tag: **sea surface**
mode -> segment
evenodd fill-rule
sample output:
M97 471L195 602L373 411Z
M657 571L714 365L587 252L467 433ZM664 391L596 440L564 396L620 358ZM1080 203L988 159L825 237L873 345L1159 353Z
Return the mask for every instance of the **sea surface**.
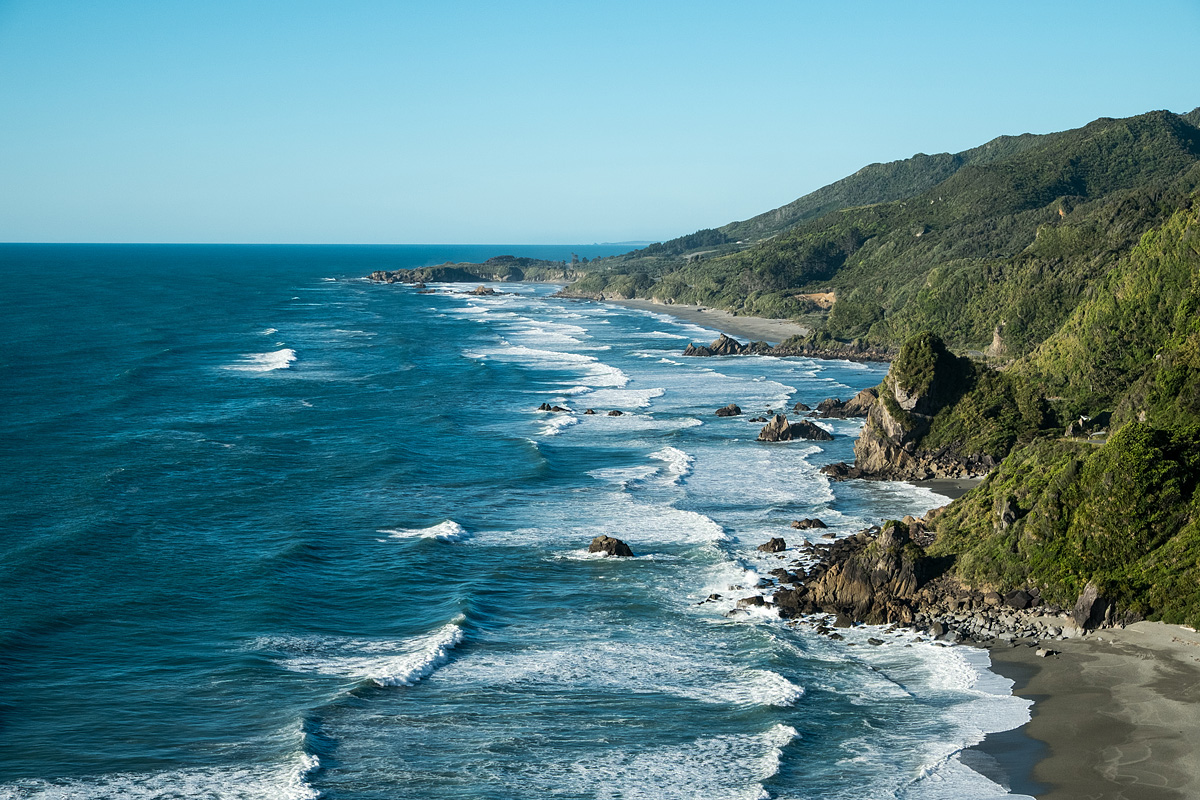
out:
M0 246L0 798L820 798L993 798L1013 796L957 761L960 749L1028 720L1028 701L1013 698L982 650L917 641L911 633L857 627L835 642L762 609L736 612L736 599L771 592L768 573L801 557L755 550L776 535L793 547L824 532L792 530L790 520L819 516L837 536L946 502L928 490L897 483L829 483L818 467L849 458L860 421L821 420L834 441L758 444L750 415L854 393L883 379L887 365L770 357L681 358L686 342L711 340L716 333L660 314L552 297L555 285L491 284L504 294L481 298L443 284L433 294L362 280L371 271L501 254L594 257L626 248L576 247ZM635 559L589 555L588 543L603 533L628 541ZM718 419L714 410L735 401L748 415ZM571 410L539 413L542 402Z

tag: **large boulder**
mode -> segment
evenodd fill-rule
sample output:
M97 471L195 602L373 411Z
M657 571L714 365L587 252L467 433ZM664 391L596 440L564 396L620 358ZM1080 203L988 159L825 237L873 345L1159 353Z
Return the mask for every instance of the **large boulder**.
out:
M593 539L589 547L589 553L604 553L612 556L621 557L633 557L633 553L626 543L618 539L606 535L602 535Z
M876 388L870 387L861 391L853 398L844 402L838 398L829 398L818 404L817 410L821 417L843 419L866 416L879 396Z
M759 432L758 441L777 442L802 439L828 441L833 439L832 435L818 426L806 420L793 423L789 423L785 415L778 414Z
M783 589L776 592L775 601L784 617L823 611L829 613L843 613L852 618L872 624L891 622L910 623L913 617L912 609L918 591L924 582L926 570L923 551L911 542L908 529L901 523L891 523L877 534L867 531L833 543L823 564L811 574L806 585L793 590Z
M707 346L698 346L690 342L682 354L689 356L739 355L746 354L767 354L772 352L771 346L764 341L760 341L744 344L722 333L719 337Z
M746 347L736 340L722 333L709 347L714 355L738 355L746 352Z
M716 410L715 415L721 417L727 417L738 416L743 413L741 408L733 403L731 403L726 406Z
M1089 582L1079 597L1072 611L1072 618L1078 627L1085 630L1094 629L1102 625L1110 608L1110 602L1101 596L1098 587L1094 584Z
M758 546L756 549L763 552L772 553L782 552L786 550L786 544L784 539L778 537L774 537L764 544Z

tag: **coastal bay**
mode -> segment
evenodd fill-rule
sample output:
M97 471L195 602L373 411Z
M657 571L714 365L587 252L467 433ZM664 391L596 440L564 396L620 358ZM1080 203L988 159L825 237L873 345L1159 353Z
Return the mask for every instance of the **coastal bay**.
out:
M992 734L959 757L963 763L1013 791L1029 794L1043 800L1073 800L1077 798L1113 798L1117 800L1179 800L1200 795L1200 759L1196 759L1195 742L1200 740L1200 635L1190 628L1154 622L1141 622L1122 628L1104 628L1078 637L1045 643L1052 655L1040 655L1035 644L998 642L987 644L992 671L1013 681L1013 695L1032 700L1031 720L1020 728ZM776 321L638 300L612 302L674 316L734 337L763 336L781 330ZM926 480L915 483L954 501L981 483L979 478Z

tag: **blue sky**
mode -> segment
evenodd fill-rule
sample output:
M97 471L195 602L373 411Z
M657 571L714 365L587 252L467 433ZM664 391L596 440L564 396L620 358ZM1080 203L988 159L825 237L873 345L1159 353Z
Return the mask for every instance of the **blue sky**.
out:
M972 147L998 135L1053 131L1160 108L1185 113L1200 104L1195 57L1200 36L1200 2L920 3L794 0L786 2L297 2L0 0L0 241L476 243L568 243L664 239L755 215L876 162Z

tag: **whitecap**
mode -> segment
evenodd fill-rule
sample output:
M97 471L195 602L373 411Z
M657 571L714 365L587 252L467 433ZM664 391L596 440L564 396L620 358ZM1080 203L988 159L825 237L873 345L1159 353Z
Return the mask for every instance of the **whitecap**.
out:
M566 414L560 413L549 420L540 430L540 435L549 437L558 435L567 428L580 423L577 417Z
M665 476L670 483L678 484L682 479L691 473L695 459L687 453L674 447L670 446L651 454L651 458L666 462L665 467Z
M448 542L456 542L470 537L470 533L454 520L447 520L426 528L412 529L381 529L376 532L386 534L393 538L414 538L435 539Z
M28 779L0 785L0 800L127 800L212 797L224 800L316 800L321 794L307 781L320 766L318 758L311 754L299 753L281 764L244 765L198 768L146 773L114 773L92 777L49 780Z
M296 352L292 349L286 348L277 351L262 353L242 354L240 363L226 366L224 369L248 372L265 372L282 369L288 369L297 358Z
M460 617L434 631L401 640L370 640L333 637L263 637L252 643L252 649L280 652L280 664L290 671L322 674L369 682L379 687L411 686L425 678L450 660L450 653L464 638Z

